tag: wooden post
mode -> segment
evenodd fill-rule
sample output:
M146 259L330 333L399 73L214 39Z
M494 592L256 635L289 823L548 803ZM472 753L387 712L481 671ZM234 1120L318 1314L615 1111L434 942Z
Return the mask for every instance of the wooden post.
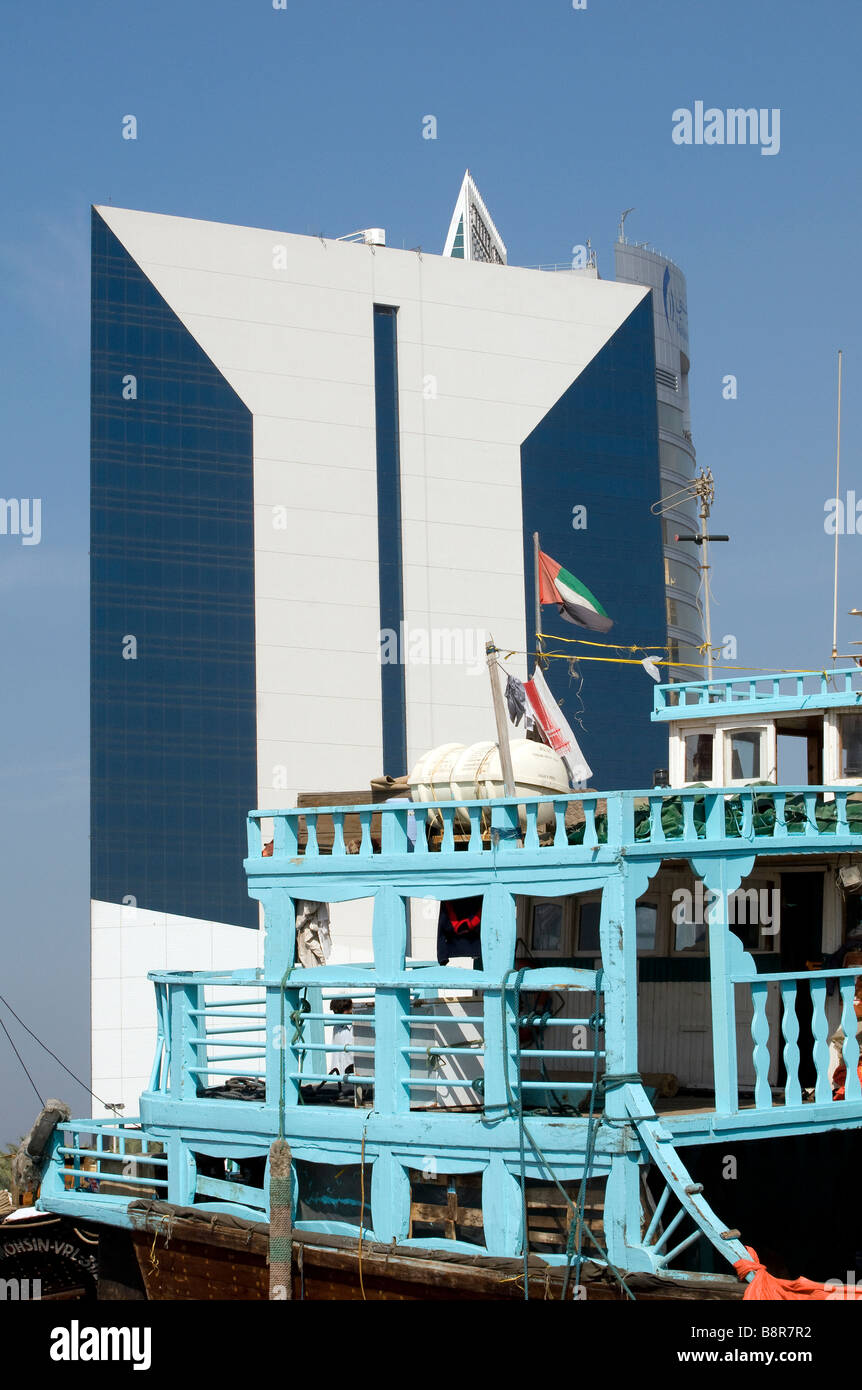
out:
M271 1145L269 1157L270 1169L270 1235L269 1240L270 1300L292 1300L292 1152L284 1139L276 1139Z
M505 796L512 797L516 794L512 767L508 725L499 678L499 667L495 656L496 648L491 634L486 645L486 654L491 686Z

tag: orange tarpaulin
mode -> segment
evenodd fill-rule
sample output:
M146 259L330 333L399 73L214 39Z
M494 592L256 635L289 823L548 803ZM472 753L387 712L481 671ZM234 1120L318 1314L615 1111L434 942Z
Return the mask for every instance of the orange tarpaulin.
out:
M740 1280L746 1278L749 1273L755 1274L746 1289L743 1300L776 1301L792 1300L837 1301L862 1299L862 1289L833 1282L827 1284L817 1283L804 1277L788 1280L776 1278L768 1273L752 1247L746 1247L750 1259L737 1261L733 1266Z

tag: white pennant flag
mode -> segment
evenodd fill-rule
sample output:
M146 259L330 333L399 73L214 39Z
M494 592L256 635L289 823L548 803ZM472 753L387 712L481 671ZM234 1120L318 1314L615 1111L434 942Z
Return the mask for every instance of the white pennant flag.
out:
M585 785L591 776L591 770L584 757L570 727L548 687L540 667L537 664L532 679L524 684L528 707L544 740L563 760L567 768L570 786L574 789L578 784Z
M646 657L641 663L644 669L656 683L661 681L661 674L656 663L656 659L651 657Z

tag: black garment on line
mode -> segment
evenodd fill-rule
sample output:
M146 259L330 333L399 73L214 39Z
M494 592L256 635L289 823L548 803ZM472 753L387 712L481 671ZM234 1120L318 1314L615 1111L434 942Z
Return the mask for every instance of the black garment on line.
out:
M517 727L526 713L526 693L523 683L517 678L507 674L507 681L505 691L505 698L508 709L509 716L513 724Z
M477 970L483 968L481 952L481 930L482 896L441 902L437 936L437 959L439 964L446 965L450 959L457 957L474 958Z

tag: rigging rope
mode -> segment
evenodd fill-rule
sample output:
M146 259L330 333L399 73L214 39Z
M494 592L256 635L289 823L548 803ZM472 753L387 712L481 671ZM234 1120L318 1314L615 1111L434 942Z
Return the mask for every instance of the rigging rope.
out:
M15 1011L6 999L0 994L0 1001L9 1011L22 1028L37 1042L39 1046L43 1048L62 1069L84 1089L107 1110L117 1113L117 1107L106 1102L94 1092L90 1086L73 1072L39 1037L35 1032L28 1027ZM0 1024L9 1039L11 1044L11 1037L0 1019ZM20 1062L21 1060L20 1056L14 1048L14 1042L12 1045ZM38 1090L33 1083L38 1095ZM21 1061L22 1066L25 1065ZM26 1074L29 1076L29 1072Z
M0 1024L21 1066L30 1082L40 1101L40 1103L44 1108L45 1102L38 1089L35 1082L32 1077L14 1043L4 1022L0 1018Z
M608 662L614 664L633 664L642 666L643 660L637 657L572 656L562 652L552 652L544 650L530 650L495 648L493 653L505 656L522 655L533 658L538 662L548 659L600 662ZM721 671L713 676L715 683L722 679L722 672L733 671L766 675L818 675L829 680L828 671L809 668L759 668L747 666L724 665ZM587 642L583 640L537 633L537 638L568 644L595 646L618 651L639 652L667 651L667 647L651 647ZM658 666L703 671L709 670L708 665L676 660L661 660L651 657L651 661ZM714 647L714 651L720 651L721 647Z

